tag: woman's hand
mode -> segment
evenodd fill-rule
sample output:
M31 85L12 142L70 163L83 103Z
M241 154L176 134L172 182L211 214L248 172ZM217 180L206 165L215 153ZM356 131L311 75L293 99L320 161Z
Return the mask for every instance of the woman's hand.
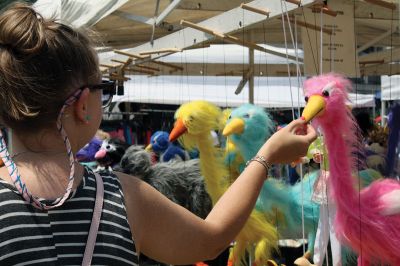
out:
M269 163L290 163L297 160L301 157L306 155L308 150L309 145L318 137L314 128L303 120L298 119L293 121L285 127L280 130L271 136L258 152L259 155L263 155Z

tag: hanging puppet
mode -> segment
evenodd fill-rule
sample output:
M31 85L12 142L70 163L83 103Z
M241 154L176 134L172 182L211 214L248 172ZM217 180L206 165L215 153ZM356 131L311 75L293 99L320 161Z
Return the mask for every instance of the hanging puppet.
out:
M94 156L99 166L97 167L96 171L104 171L102 170L111 171L116 166L120 163L120 161L126 150L130 145L124 142L117 138L110 138L112 139L107 139L102 142L101 146Z
M268 178L265 182L257 202L256 208L261 211L267 214L277 227L281 234L285 232L287 238L296 238L301 235L303 216L304 220L305 233L308 233L308 252L312 253L314 245L315 235L319 213L318 205L312 202L311 198L313 187L317 174L311 174L303 179L302 183L298 182L295 186L291 186L279 180L272 178ZM247 161L254 157L258 151L265 142L275 131L275 125L270 116L263 108L250 104L245 104L233 110L229 118L223 131L224 136L229 137L243 157L244 161ZM243 171L242 167L239 172Z
M385 179L374 181L367 187L359 191L361 186L353 176L357 165L357 153L360 146L356 133L357 127L350 110L345 106L348 99L348 92L351 88L351 82L339 74L331 73L309 78L304 84L305 98L307 103L302 115L303 119L308 122L313 119L316 127L320 128L323 133L328 153L329 169L329 185L332 190L332 196L336 205L335 230L339 240L345 245L350 246L359 256L358 261L359 265L383 264L400 265L400 254L398 250L400 243L400 185L398 181L391 179Z
M167 162L171 160L179 160L183 161L189 159L189 155L178 145L169 141L169 133L164 131L157 131L153 133L150 139L150 144L146 148L147 151L154 151L158 156L160 162Z
M92 168L92 169L96 169L98 164L97 164L96 160L95 155L100 148L103 141L96 137L95 137L91 139L92 140L76 153L76 157L77 161Z
M118 170L131 175L136 176L148 183L168 198L181 206L185 207L193 213L202 218L206 218L212 207L210 197L206 191L203 178L201 174L199 160L195 159L186 161L174 161L166 163L151 164L150 154L141 146L131 145L125 152L121 160Z
M223 154L219 148L214 145L210 132L219 128L223 116L221 110L213 104L205 101L193 101L182 105L176 112L175 115L176 120L175 125L170 135L170 140L173 141L178 138L187 151L193 148L198 148L200 155L200 163L202 175L204 176L206 188L212 199L214 205L228 187L228 171L223 162ZM244 227L236 238L236 242L233 249L233 258L235 265L244 263L246 249L252 254L253 250L253 245L255 245L255 263L262 265L272 257L272 251L277 248L277 241L278 239L276 229L268 222L263 214L257 211L253 211L250 216Z

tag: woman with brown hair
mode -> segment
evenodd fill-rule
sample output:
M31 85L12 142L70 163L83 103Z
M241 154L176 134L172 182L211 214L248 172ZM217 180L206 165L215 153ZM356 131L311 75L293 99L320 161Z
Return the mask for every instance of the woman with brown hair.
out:
M12 129L12 156L8 153L4 140L0 138L0 154L6 165L0 169L0 265L21 265L34 264L57 265L76 264L137 265L139 251L157 260L171 264L187 264L212 258L228 246L245 223L253 207L266 176L269 163L288 163L306 154L309 145L316 137L315 131L309 125L306 135L296 135L298 129L306 126L302 120L294 121L271 137L259 151L259 157L251 161L243 173L221 198L206 219L202 219L170 201L150 186L135 177L119 173L96 176L91 170L76 163L73 155L94 136L100 124L103 106L108 105L116 85L108 81L101 82L97 56L89 38L84 34L56 21L44 19L30 6L16 3L0 15L0 117L2 122Z

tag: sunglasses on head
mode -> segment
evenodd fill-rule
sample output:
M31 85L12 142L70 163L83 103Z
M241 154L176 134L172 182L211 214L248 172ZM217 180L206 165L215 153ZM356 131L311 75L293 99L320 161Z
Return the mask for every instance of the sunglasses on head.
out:
M112 101L113 95L117 94L116 93L116 82L114 81L102 80L102 82L98 84L84 86L92 90L102 90L102 107L105 108L109 106Z

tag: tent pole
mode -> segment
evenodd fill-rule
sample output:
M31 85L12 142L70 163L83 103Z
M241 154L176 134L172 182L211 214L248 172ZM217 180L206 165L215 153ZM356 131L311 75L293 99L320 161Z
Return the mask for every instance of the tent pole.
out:
M254 50L253 48L249 48L249 69L250 73L249 80L249 103L254 104Z
M386 106L386 101L381 99L381 125L383 128L385 124L385 120Z

